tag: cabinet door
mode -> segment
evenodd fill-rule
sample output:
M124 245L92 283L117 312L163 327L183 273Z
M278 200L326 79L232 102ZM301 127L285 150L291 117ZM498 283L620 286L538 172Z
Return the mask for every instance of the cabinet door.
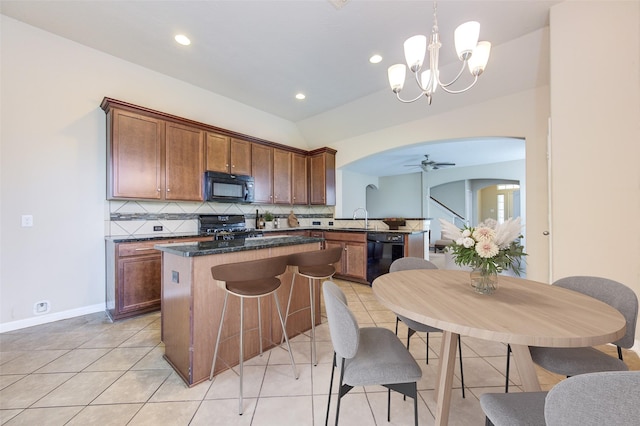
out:
M286 151L279 149L273 149L273 200L274 204L292 204L291 191L292 187L291 174L291 152Z
M108 173L108 198L162 199L163 195L162 174L163 167L162 160L164 141L164 122L159 120L129 112L113 109L111 119L111 137L107 136L110 141Z
M153 310L160 308L161 277L161 254L155 250L154 254L143 256L135 256L118 260L117 307L117 315L116 319Z
M362 243L357 243L347 242L345 245L345 252L342 258L346 257L345 266L343 271L344 275L360 279L366 279L366 260L367 262L366 244Z
M345 275L346 259L345 243L337 241L325 240L325 249L330 249L336 247L340 247L344 250L340 261L336 262L334 265L337 275Z
M252 175L255 179L255 203L263 203L272 204L273 184L273 162L272 158L273 150L272 148L256 144L252 144Z
M213 171L225 173L229 173L229 167L230 163L229 158L229 150L230 138L226 136L217 134L216 133L206 132L205 163L205 169L208 171Z
M308 205L308 184L307 161L307 157L304 155L296 154L292 154L292 201L294 205Z
M311 156L310 162L310 190L311 204L316 205L336 205L335 184L335 155L328 153L321 153Z
M203 201L204 150L203 145L203 130L171 123L166 123L166 185L165 200Z
M231 138L230 145L230 165L229 173L240 175L251 175L251 142L233 138Z

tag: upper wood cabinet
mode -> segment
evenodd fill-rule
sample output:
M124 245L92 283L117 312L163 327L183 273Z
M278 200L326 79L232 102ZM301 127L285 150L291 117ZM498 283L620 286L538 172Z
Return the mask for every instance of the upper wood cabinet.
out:
M310 158L310 204L315 205L336 205L335 174L335 150L331 150L327 148L319 152L312 152Z
M201 201L203 197L202 183L203 177L203 134L201 130L118 109L111 109L108 116L108 199L143 199Z
M107 116L108 172L107 180L108 198L162 199L164 174L163 159L165 128L164 121L145 116L127 111L112 109Z
M255 178L254 195L254 201L257 203L262 203L273 204L273 148L257 144L252 144L252 162L251 175Z
M295 153L292 153L292 174L291 178L292 186L292 204L297 205L306 205L309 203L308 190L309 184L308 177L307 156Z
M203 176L205 170L242 175L252 175L255 179L255 203L301 205L336 205L335 178L335 149L323 148L309 152L179 117L105 97L100 106L107 113L107 199L173 200L178 201L203 201Z
M251 175L251 142L211 132L206 132L206 161L205 170L212 171L242 175Z
M166 125L166 137L165 200L203 201L204 152L203 148L204 132L198 129L169 122Z
M292 154L291 152L279 149L273 149L273 200L274 204L292 204Z

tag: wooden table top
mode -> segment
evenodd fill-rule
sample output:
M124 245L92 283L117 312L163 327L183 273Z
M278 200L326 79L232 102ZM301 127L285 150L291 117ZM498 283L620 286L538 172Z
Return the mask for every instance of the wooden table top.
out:
M381 275L373 283L373 292L380 302L398 314L425 324L462 335L500 342L533 346L562 347L579 347L592 346L616 341L625 334L625 319L619 311L600 301L580 293L559 287L520 278L499 276L499 289L492 295L476 294L470 286L469 272L453 270L408 270Z

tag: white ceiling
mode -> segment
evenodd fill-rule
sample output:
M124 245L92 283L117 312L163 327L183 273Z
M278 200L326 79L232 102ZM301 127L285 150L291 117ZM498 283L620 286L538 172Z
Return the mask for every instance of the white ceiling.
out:
M304 137L313 133L309 127L315 122L329 128L319 117L331 117L332 112L384 92L385 102L397 102L387 85L386 67L403 60L402 44L407 37L416 34L430 34L434 7L432 1L318 0L154 1L1 1L0 7L2 14L114 56L190 83L299 124ZM547 26L549 6L559 1L514 0L478 1L439 0L438 19L442 43L441 60L443 67L456 61L452 40L455 27L469 19L481 22L481 39L489 40L496 47ZM443 158L430 148L433 160L465 163L454 153L442 153ZM388 112L383 114L387 123L370 119L371 128L403 120ZM193 43L187 47L179 46L172 38L179 33L186 34ZM403 111L429 111L434 109L421 102L411 110L391 106L403 116ZM383 61L375 66L367 60L374 52L383 55ZM298 92L304 92L308 98L301 102L293 97ZM339 135L324 134L324 145ZM354 116L353 128L362 131ZM491 74L491 58L485 75ZM519 58L510 58L515 67ZM344 4L339 8L333 7L335 2ZM337 130L344 123L334 122Z

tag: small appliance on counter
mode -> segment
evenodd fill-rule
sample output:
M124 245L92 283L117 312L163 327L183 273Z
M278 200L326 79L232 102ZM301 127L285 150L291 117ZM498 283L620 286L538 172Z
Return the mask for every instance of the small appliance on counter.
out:
M250 229L246 227L245 217L242 215L219 215L214 214L210 215L199 215L199 221L200 225L199 230L200 235L212 235L214 241L223 240L228 240L261 237L264 235L260 230Z

